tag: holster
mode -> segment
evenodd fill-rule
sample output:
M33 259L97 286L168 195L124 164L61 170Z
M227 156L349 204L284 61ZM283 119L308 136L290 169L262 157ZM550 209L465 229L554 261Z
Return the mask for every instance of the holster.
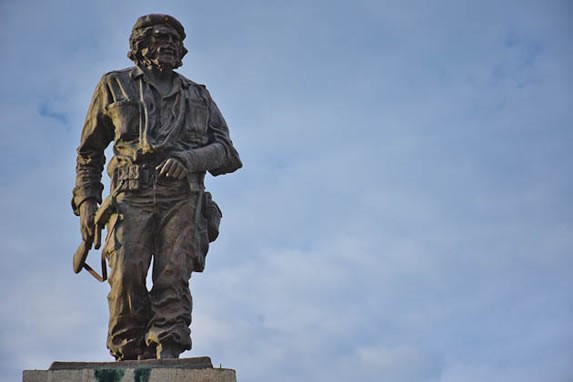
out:
M207 223L207 230L209 242L212 242L216 240L219 234L219 228L222 216L222 212L216 202L212 199L212 195L208 192L204 192L203 214L206 219Z

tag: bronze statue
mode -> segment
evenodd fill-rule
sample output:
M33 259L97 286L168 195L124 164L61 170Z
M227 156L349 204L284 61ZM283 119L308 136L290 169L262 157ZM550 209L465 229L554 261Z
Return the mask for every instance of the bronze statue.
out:
M192 272L203 272L209 243L217 237L221 212L204 187L206 171L215 176L233 172L243 166L232 143L226 122L205 87L190 80L175 71L187 51L184 46L185 32L179 21L170 15L152 14L138 18L131 31L129 56L136 66L104 74L98 84L89 108L77 151L76 182L73 192L72 206L75 214L79 215L83 242L74 258L74 271L88 267L84 260L90 247L100 247L100 230L105 224L107 232L102 254L110 263L109 324L107 346L116 360L122 360L178 358L182 352L191 348L190 330L192 303L189 282ZM113 141L114 154L107 168L111 183L110 195L103 201L101 177L105 161L104 150ZM146 277L153 260L152 290L146 288Z

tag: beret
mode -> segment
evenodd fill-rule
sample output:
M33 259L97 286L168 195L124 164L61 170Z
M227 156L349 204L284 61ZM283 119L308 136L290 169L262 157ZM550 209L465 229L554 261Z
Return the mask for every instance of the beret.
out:
M159 24L167 25L173 27L179 34L182 41L186 37L185 33L184 28L180 22L172 16L164 14L148 14L138 18L132 29L132 35L135 30L152 26Z

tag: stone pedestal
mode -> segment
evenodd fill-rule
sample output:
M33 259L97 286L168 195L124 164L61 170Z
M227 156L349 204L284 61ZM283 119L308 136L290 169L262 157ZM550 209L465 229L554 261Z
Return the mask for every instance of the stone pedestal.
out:
M213 368L209 357L192 358L169 360L157 360L110 362L54 362L48 370L24 370L23 375L23 382L236 382L236 375L233 369Z

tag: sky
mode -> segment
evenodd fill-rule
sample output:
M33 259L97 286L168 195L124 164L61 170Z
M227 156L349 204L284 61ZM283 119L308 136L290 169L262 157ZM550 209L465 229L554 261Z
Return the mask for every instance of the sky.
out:
M112 361L105 347L108 285L72 271L72 254L80 242L79 221L69 204L75 177L75 153L91 94L103 73L132 65L127 56L130 29L139 15L168 12L186 27L188 54L178 72L207 86L224 115L245 167L233 174L207 179L207 186L224 212L220 237L210 248L205 273L193 275L193 349L182 356L210 356L215 365L235 369L240 381L538 382L573 381L573 124L573 2L553 0L460 1L384 0L255 0L229 1L163 0L81 1L0 0L0 43L3 67L0 73L0 207L3 218L0 223L0 328L0 382L19 380L23 369L47 369L53 361ZM97 264L99 254L91 253L88 263Z

